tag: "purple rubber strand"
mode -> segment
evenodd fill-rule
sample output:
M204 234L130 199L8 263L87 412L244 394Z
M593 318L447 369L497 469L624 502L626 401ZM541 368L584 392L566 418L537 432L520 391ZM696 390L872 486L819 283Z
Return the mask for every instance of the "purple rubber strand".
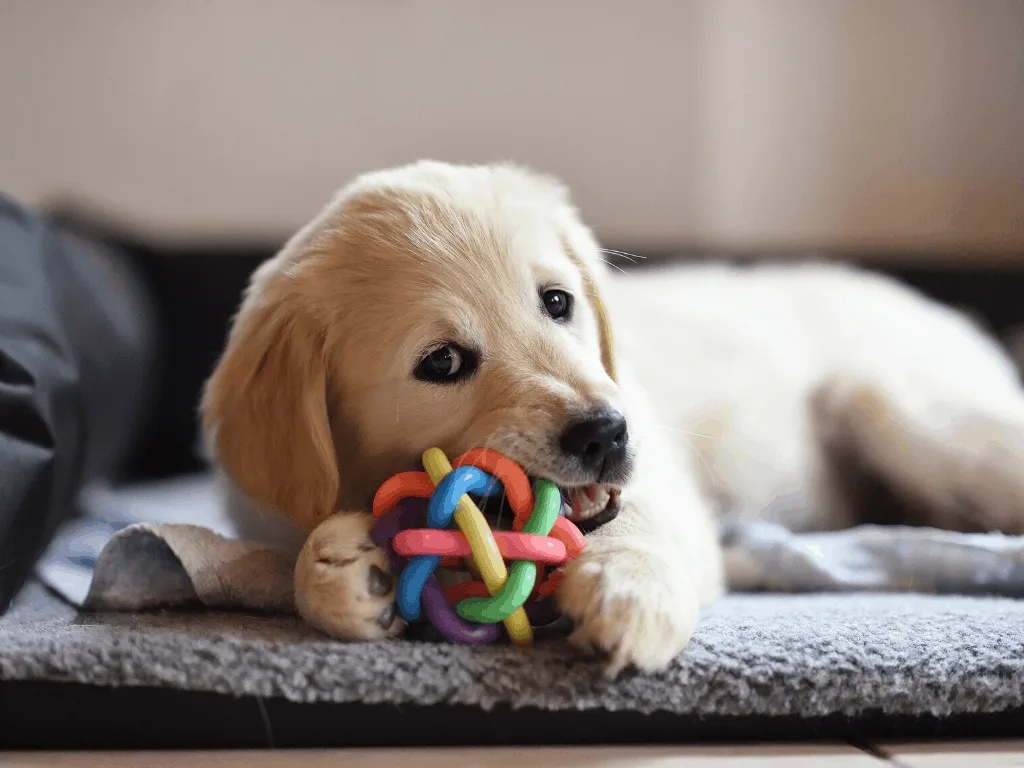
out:
M388 556L391 571L396 574L405 566L407 560L396 553L393 548L391 542L395 535L402 530L417 527L423 523L426 511L425 500L412 498L402 500L390 511L378 519L371 533L371 540L380 547L384 548Z
M467 622L461 618L447 602L444 592L435 576L431 575L424 584L421 595L424 611L430 621L447 639L460 644L487 644L495 641L499 634L499 626L492 624L478 624Z

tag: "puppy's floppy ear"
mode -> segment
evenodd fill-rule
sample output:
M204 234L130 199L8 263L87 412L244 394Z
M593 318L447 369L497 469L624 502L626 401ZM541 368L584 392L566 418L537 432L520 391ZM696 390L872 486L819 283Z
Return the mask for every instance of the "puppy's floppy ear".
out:
M232 328L227 348L206 387L201 408L205 433L212 439L215 455L234 483L250 498L289 517L295 523L310 530L335 511L340 486L339 475L329 420L322 336L302 313L300 302L275 295L273 302L255 294L260 290L255 284Z
M605 274L604 264L599 256L600 248L591 231L580 222L575 209L570 206L567 199L561 217L563 247L581 275L587 300L596 318L601 349L602 364L607 374L613 381L617 381L615 364L614 345L610 319L602 297Z
M610 379L616 381L614 352L610 321L599 289L592 272L580 257L569 246L567 250L571 259L580 271L588 301L597 320L600 339L602 364Z

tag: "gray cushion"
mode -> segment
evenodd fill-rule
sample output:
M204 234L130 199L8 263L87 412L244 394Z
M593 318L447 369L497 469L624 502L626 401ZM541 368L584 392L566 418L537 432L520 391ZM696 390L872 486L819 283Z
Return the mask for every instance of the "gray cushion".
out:
M475 648L404 641L352 645L331 641L292 618L228 613L80 614L34 583L0 622L0 680L74 681L103 686L151 686L241 695L280 696L296 702L350 702L534 706L553 710L601 708L641 712L668 711L676 714L810 716L870 713L947 715L1006 711L1024 706L1024 602L998 598L863 594L728 596L706 611L690 650L664 674L605 681L596 662L582 659L560 642L543 643L529 650L503 646Z

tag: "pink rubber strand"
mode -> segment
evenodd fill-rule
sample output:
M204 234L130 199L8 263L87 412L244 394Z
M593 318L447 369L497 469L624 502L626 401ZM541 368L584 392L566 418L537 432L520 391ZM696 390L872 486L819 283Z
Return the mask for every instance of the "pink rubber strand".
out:
M464 535L460 532L435 529L410 529L399 532L393 539L392 545L396 553L405 557L421 555L438 555L444 557L467 557L471 555L471 549ZM500 555L506 560L534 560L540 563L561 564L567 559L567 549L564 543L553 537L510 532L493 532Z

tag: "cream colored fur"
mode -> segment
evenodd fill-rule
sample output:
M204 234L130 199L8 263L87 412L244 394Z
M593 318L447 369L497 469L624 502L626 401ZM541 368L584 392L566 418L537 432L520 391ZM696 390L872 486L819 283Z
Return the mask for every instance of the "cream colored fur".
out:
M855 499L845 469L851 464L882 477L896 493L928 510L935 524L1018 530L1024 517L1024 402L1010 361L964 318L887 281L850 269L827 266L743 269L715 265L613 275L604 268L598 246L557 182L513 167L421 163L361 177L347 187L255 276L203 401L203 415L213 454L234 487L240 517L259 509L265 538L305 540L296 569L296 604L308 622L342 639L370 639L399 633L385 557L369 541L368 499L378 484L434 444L453 455L477 444L497 448L536 474L570 487L586 481L565 471L557 454L557 436L578 409L604 403L626 414L634 469L623 489L623 509L616 519L593 534L582 557L570 566L557 598L576 623L573 642L608 655L610 673L628 666L657 671L687 646L702 608L725 588L715 515L775 518L801 529L842 526L856 521ZM481 350L480 371L467 382L439 387L414 380L410 373L431 343L454 340ZM575 294L577 310L570 326L555 325L538 307L537 291L553 285ZM586 278L607 303L616 345L617 381L612 380Z

